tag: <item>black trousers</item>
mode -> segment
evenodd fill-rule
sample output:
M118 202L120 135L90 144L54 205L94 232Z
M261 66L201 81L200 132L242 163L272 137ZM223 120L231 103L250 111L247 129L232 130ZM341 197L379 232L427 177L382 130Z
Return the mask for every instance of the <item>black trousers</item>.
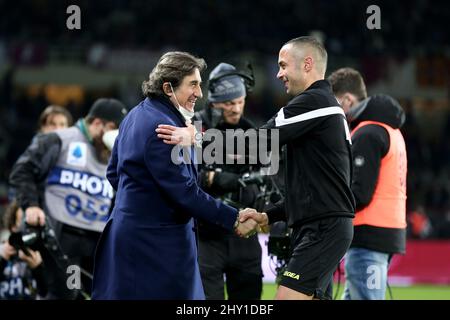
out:
M256 234L248 239L238 237L235 235L228 235L218 239L205 239L200 236L199 243L199 262L202 281L205 293L206 299L211 300L224 300L225 296L224 291L224 277L225 275L228 300L257 300L261 299L262 287L261 248Z
M353 236L353 230L352 219L347 217L329 217L310 222L293 228L291 239L291 243L292 253L285 271L281 276L280 285L284 286L307 295L314 295L315 298L322 299L331 299L331 286L332 278L337 266L348 249L351 243Z
M59 248L54 250L48 249L43 252L43 258L46 278L48 283L48 292L47 299L61 299L65 300L80 299L84 299L90 297L92 289L92 277L94 262L94 256L97 243L101 233L97 232L84 230L66 225L58 225L56 229L57 239L59 243ZM81 283L81 287L77 288L76 281L73 282L76 272L69 268L70 265L80 268L79 279ZM66 259L62 259L61 255L65 255Z

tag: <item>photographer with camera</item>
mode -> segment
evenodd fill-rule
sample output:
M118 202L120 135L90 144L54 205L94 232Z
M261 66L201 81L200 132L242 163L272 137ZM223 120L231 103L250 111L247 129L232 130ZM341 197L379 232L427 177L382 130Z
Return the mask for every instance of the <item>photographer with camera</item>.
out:
M28 226L41 226L39 238L45 248L41 253L45 264L49 290L47 299L76 299L80 293L86 295L90 294L94 253L97 242L107 220L114 192L105 176L107 163L110 156L110 151L105 140L107 133L117 129L127 112L125 107L119 100L102 98L95 101L86 117L81 119L72 127L45 134L37 135L30 145L15 163L10 176L10 184L15 190L18 204L25 213L25 221ZM73 274L80 281L73 281L74 286L69 286L69 278ZM70 265L77 266L80 272L76 274L68 272L77 268L68 269Z
M230 300L243 299L260 299L262 290L261 248L256 234L247 238L242 238L229 231L206 222L199 220L199 262L202 281L207 299L224 300L224 274L226 278L227 295ZM252 76L238 72L234 66L226 63L221 63L210 72L208 87L208 105L201 111L195 113L194 120L202 122L202 132L212 128L223 131L230 129L240 129L247 130L255 127L249 120L243 117L247 88L253 80ZM223 164L203 165L199 168L201 188L206 192L230 205L240 209L247 207L254 207L259 190L257 185L258 179L253 178L252 170L256 169L247 164L226 164L226 158ZM223 149L223 155L234 161L240 155L234 154L227 154L224 144ZM203 141L203 149L208 145Z
M23 246L15 240L20 233L22 223L23 211L14 200L6 209L3 219L4 225L11 234L9 238L6 242L0 244L0 300L32 300L43 297L47 294L47 284L45 280L43 263L39 248L31 248Z

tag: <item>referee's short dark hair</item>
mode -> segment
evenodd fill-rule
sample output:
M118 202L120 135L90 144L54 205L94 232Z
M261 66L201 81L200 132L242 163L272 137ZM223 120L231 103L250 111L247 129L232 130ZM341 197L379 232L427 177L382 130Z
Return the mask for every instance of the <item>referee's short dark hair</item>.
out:
M327 61L328 57L327 52L323 44L316 38L312 36L301 36L288 41L283 45L292 45L299 48L307 46L313 50L315 58L317 61L317 66L319 71L325 74L327 66Z
M360 73L356 70L352 68L342 68L335 71L328 77L328 80L331 84L333 92L337 96L341 96L347 93L353 94L359 101L363 100L367 98L367 92L365 84L363 79Z

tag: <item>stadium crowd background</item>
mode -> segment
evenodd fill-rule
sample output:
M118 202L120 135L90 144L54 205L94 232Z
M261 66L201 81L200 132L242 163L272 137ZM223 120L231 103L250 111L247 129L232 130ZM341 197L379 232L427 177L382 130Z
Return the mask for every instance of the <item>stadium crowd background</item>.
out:
M383 1L290 1L286 0L249 2L245 1L205 1L195 0L184 2L122 0L106 1L76 1L17 0L0 2L0 9L3 17L0 21L0 168L0 214L9 201L7 179L12 165L27 146L36 131L39 114L48 104L58 104L68 108L75 120L85 113L97 97L104 96L116 97L132 108L141 98L140 85L162 52L176 49L191 52L206 59L210 67L222 60L244 66L246 61L251 62L255 73L256 87L247 104L246 115L257 123L263 122L287 102L282 86L276 78L278 49L287 39L306 34L313 34L323 40L329 53L328 74L339 67L350 66L359 70L365 78L369 94L382 92L397 97L407 114L406 123L403 129L408 149L408 204L409 236L415 238L450 239L450 128L449 95L450 57L448 19L450 15L447 2L416 0L405 2ZM81 6L81 30L67 30L66 25L66 8L72 3ZM367 6L377 3L381 9L381 30L370 30L366 28Z

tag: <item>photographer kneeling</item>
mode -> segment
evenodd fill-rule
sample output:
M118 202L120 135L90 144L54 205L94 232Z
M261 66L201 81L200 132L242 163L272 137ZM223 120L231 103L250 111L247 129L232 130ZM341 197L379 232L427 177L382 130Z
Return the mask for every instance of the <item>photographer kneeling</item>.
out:
M11 234L8 241L0 244L0 299L5 300L32 300L44 297L47 293L47 285L44 274L44 269L39 248L35 248L23 247L15 240L19 234L22 222L23 212L14 200L8 207L4 215L4 224Z
M230 232L203 221L199 221L199 263L206 299L219 300L224 300L224 274L226 278L226 284L227 292L229 300L244 299L260 300L262 289L261 250L257 235L246 238L241 238ZM195 113L194 121L202 121L202 131L213 129L224 131L228 129L241 129L246 130L254 128L253 124L242 116L244 110L247 88L252 85L253 78L243 73L238 72L234 66L222 62L210 73L208 88L208 105L201 111ZM228 154L224 144L222 154L234 163L227 165L227 159L223 159L223 164L202 165L199 169L202 189L213 196L238 209L249 207L254 208L259 188L255 184L245 183L241 178L245 174L251 172L252 168L247 164L235 164L236 159L241 155ZM207 145L203 141L203 150Z

